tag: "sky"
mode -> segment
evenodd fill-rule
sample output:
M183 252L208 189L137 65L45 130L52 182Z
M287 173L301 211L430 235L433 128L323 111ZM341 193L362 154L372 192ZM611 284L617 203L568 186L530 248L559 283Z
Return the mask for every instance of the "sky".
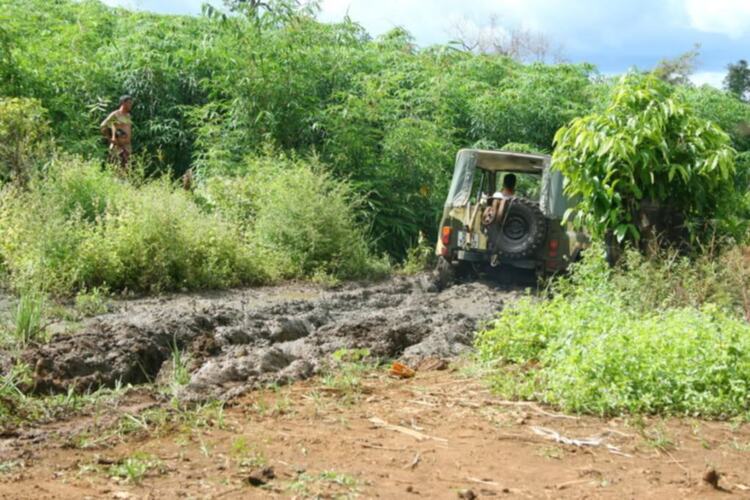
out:
M447 42L454 38L450 28L459 22L479 30L486 26L494 15L502 26L524 28L544 34L561 48L566 59L572 62L591 62L604 74L622 73L632 67L651 68L661 59L675 57L692 49L695 43L700 44L700 55L693 82L721 86L727 64L750 58L750 0L322 0L319 19L328 22L340 21L346 15L366 28L374 37L398 26L407 29L421 46ZM104 0L108 4L163 13L198 14L206 0Z

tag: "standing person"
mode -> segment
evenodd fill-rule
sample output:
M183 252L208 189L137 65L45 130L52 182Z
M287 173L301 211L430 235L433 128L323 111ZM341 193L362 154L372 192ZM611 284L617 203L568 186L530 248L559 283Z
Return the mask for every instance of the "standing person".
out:
M123 95L120 99L118 109L114 111L101 123L100 127L101 133L109 140L109 161L118 166L122 172L126 172L132 150L131 135L132 137L132 121L130 113L133 105L133 100L131 96L127 95Z

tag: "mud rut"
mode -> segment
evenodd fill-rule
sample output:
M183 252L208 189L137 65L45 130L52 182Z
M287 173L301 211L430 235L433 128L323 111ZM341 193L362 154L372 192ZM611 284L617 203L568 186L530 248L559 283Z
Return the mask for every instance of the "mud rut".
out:
M333 352L345 348L368 348L374 357L401 360L413 364L430 357L449 358L469 351L478 322L491 318L509 298L519 293L517 288L482 282L463 283L439 292L432 274L414 277L398 277L382 283L366 286L348 285L337 291L317 291L313 298L264 301L262 288L252 306L227 299L226 295L202 301L201 307L190 307L185 300L164 300L140 308L102 316L89 321L79 333L56 335L50 343L28 349L21 358L33 368L34 391L40 393L93 390L103 386L147 383L166 377L171 369L171 354L174 347L187 352L191 379L180 395L185 401L199 401L211 398L227 399L265 383L283 383L309 377L322 369Z

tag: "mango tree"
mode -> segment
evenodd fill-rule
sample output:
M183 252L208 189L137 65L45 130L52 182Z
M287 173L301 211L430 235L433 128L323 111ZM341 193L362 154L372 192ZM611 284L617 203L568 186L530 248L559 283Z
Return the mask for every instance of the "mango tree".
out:
M588 227L598 236L612 235L620 242L640 240L644 228L642 222L643 206L667 207L671 213L677 214L693 236L700 236L700 230L708 227L708 222L719 220L731 214L734 192L735 155L729 136L712 122L699 117L669 85L650 75L628 74L614 87L604 110L577 118L556 133L553 163L567 178L566 191L569 196L580 200L577 206L569 211L567 219Z

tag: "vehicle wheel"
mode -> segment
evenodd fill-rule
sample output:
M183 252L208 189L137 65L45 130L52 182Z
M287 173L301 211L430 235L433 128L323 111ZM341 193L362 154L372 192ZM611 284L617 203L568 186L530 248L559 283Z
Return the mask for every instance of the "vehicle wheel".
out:
M457 274L454 267L445 257L439 257L436 267L436 278L438 289L442 290L449 287L456 282Z
M514 198L502 223L493 223L489 229L489 237L492 244L492 251L500 253L505 259L519 259L531 256L543 243L547 230L547 222L537 203L523 198Z

